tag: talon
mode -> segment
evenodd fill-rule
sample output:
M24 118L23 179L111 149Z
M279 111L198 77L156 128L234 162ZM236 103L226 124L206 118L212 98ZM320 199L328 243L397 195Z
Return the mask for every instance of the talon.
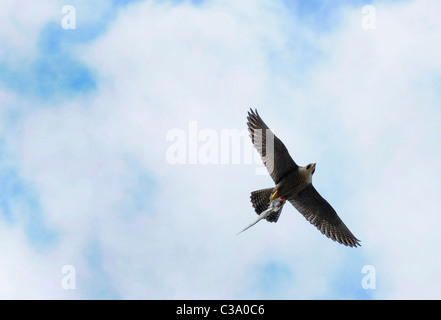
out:
M273 201L276 197L277 199L278 193L278 189L276 189L274 193L271 195L270 200L271 201Z

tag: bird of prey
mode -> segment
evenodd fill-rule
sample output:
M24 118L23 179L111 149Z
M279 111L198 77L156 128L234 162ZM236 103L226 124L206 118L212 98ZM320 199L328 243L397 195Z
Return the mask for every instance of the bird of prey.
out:
M270 222L277 222L284 204L288 201L312 224L323 234L345 246L354 247L360 246L360 242L345 225L331 206L316 190L312 184L312 177L316 168L316 163L311 163L304 167L297 165L289 154L287 149L280 139L278 139L261 118L256 110L249 109L247 120L248 130L253 144L259 153L276 186L251 192L251 202L256 212L259 216L257 220L242 231L244 231L256 223L261 219L265 219Z

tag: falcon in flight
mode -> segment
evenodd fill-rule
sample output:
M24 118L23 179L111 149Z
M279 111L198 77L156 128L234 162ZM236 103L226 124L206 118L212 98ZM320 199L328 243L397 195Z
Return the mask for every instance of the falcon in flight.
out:
M289 154L287 149L280 139L278 139L261 118L257 112L251 109L248 113L247 123L252 143L259 153L276 186L251 192L251 202L256 212L259 216L255 222L243 230L244 231L262 219L276 223L287 199L308 221L329 238L346 246L353 247L361 246L359 241L346 226L331 206L316 190L312 184L312 176L315 172L316 164L312 163L304 167L297 165Z

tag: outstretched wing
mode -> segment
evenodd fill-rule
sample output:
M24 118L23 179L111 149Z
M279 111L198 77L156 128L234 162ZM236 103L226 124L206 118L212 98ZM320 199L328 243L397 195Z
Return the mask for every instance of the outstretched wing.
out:
M353 247L360 246L359 240L354 236L339 217L335 211L331 206L316 190L312 184L310 184L296 195L288 199L297 210L304 215L306 219L325 235L329 238L346 246Z
M247 119L248 130L253 144L261 156L262 160L274 182L277 184L281 179L292 171L297 170L298 166L290 156L286 147L274 134L263 121L257 112L250 109Z

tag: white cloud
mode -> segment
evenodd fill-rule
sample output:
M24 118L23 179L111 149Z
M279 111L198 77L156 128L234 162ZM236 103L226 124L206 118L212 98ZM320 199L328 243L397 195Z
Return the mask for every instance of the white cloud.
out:
M359 296L369 295L361 289L361 262L375 266L379 278L374 296L378 298L439 297L439 292L432 281L440 262L433 254L437 240L436 227L438 205L435 201L440 171L436 167L440 154L437 150L439 115L437 110L440 63L437 58L441 49L434 40L440 34L439 5L424 1L395 5L377 5L377 30L361 29L361 8L346 11L340 24L331 33L321 34L306 30L280 6L268 1L212 1L197 7L185 3L178 5L148 1L132 4L122 9L105 34L92 42L78 46L77 54L97 73L98 90L95 96L74 100L61 105L32 108L25 106L19 127L4 129L7 151L14 156L21 175L38 190L41 208L48 226L61 234L55 249L44 254L33 251L23 238L19 225L4 234L13 239L18 252L11 254L11 264L0 273L0 278L9 279L15 264L30 265L28 270L41 276L37 279L30 276L13 279L0 292L3 297L40 297L48 280L56 281L44 297L78 298L92 296L79 282L74 293L60 290L61 266L74 264L81 279L95 280L97 286L109 286L123 298L307 298L340 297L346 289L334 284L342 275L355 280L346 285ZM197 120L199 129L244 129L247 107L256 106L267 123L275 129L299 164L317 161L319 166L314 178L317 188L336 208L345 222L362 241L363 247L355 250L340 246L322 236L291 207L285 208L279 223L270 225L262 222L237 238L236 233L254 218L248 199L250 191L272 185L269 176L255 176L253 165L171 165L166 162L166 132L175 128L186 130L190 120ZM93 268L85 253L91 242L98 242L99 267ZM316 45L323 60L312 65L301 50ZM138 207L133 205L141 185L152 203ZM343 176L333 173L341 168L338 161L344 161ZM272 278L271 270L281 271L281 278ZM148 183L140 184L139 175L147 175ZM271 286L273 280L281 286Z
M439 129L441 119L438 107L441 97L439 93L441 66L438 58L441 53L441 45L435 40L441 32L441 25L436 17L441 11L440 4L424 1L415 1L411 3L377 6L377 31L367 31L356 27L359 23L357 13L349 13L348 24L324 43L330 58L318 69L312 84L313 92L321 92L324 108L332 108L333 118L341 127L345 135L339 137L347 147L346 154L355 160L348 170L361 181L347 207L357 208L355 221L361 221L366 228L365 250L371 255L372 264L377 267L385 290L377 290L375 296L379 298L439 298L440 290L433 280L441 262L434 254L438 237L436 226L439 219L435 213L440 210L440 205L436 200L441 174L437 164L441 156L438 146L441 136Z
M2 9L0 13L0 19L2 27L0 31L0 41L2 49L0 52L0 61L5 60L14 61L16 64L19 59L27 59L36 53L35 49L39 34L44 25L50 20L55 19L62 9L58 10L54 2L47 1L31 2L23 0L14 1L12 0L6 0L2 2Z

